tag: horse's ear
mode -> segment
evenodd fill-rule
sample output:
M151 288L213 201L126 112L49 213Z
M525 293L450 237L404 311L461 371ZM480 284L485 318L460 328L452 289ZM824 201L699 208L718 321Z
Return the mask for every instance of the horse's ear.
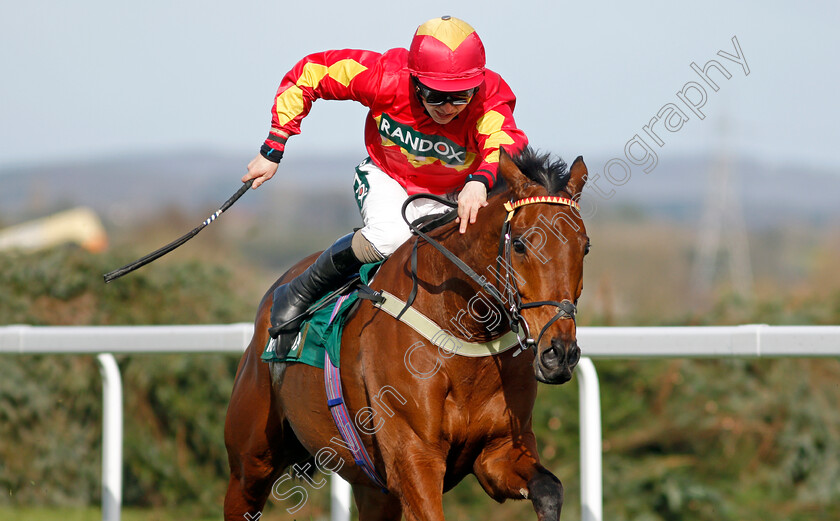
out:
M565 190L574 198L580 194L586 182L588 175L588 171L582 156L578 156L573 163L570 169L570 177Z
M521 172L505 149L501 146L499 150L500 154L498 173L503 177L515 196L518 196L523 193L527 178Z

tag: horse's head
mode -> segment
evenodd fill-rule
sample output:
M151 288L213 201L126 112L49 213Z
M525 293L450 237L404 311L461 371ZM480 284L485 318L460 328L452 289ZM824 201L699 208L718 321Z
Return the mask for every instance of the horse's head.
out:
M508 249L504 254L510 264L508 283L517 290L519 305L521 335L529 339L535 352L534 367L536 378L543 383L560 384L569 380L582 352L576 343L576 305L582 290L584 257L589 249L589 240L576 204L587 178L587 169L582 158L578 156L568 172L562 160L550 161L549 155L539 155L527 147L519 156L511 157L503 152L500 159L499 174L506 182L509 190L500 197L509 198L506 228Z

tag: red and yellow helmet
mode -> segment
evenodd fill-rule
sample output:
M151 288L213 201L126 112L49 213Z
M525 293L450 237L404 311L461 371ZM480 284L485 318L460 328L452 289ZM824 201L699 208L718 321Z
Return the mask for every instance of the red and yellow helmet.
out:
M450 16L444 16L430 20L418 27L411 44L408 57L408 66L410 73L424 85L434 90L449 92L468 90L480 85L484 79L485 55L484 46L475 30L466 22Z

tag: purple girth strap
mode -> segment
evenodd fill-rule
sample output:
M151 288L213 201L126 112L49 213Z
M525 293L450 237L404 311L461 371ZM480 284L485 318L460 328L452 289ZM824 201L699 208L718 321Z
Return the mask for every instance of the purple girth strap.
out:
M341 437L352 452L355 462L365 473L383 492L387 494L387 489L383 479L379 475L368 454L351 419L344 402L341 386L340 372L339 368L332 364L329 354L325 349L324 367L325 371L325 384L327 399L327 403ZM336 312L345 299L343 296L337 303L330 321L334 318Z

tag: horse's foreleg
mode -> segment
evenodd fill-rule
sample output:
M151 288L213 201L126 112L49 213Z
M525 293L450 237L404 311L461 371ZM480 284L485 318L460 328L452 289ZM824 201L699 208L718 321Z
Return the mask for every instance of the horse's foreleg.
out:
M353 493L356 504L359 511L359 521L399 521L402 517L402 508L400 500L395 494L384 494L379 489L366 486L354 486Z
M399 460L395 461L387 479L387 484L390 491L399 495L404 516L406 521L443 521L444 517L442 500L443 492L443 480L445 472L445 462L442 456L434 454L431 449L424 446L411 448L403 446Z
M534 508L540 521L547 520L559 520L564 498L564 492L562 484L559 479L541 465L536 465L536 471L528 481L528 488L530 497Z
M496 500L501 502L506 499L530 499L540 521L559 521L564 496L562 482L540 464L536 456L536 449L532 433L526 439L530 442L525 444L520 440L515 443L510 439L499 446L485 449L476 461L474 468L474 472L485 491Z

